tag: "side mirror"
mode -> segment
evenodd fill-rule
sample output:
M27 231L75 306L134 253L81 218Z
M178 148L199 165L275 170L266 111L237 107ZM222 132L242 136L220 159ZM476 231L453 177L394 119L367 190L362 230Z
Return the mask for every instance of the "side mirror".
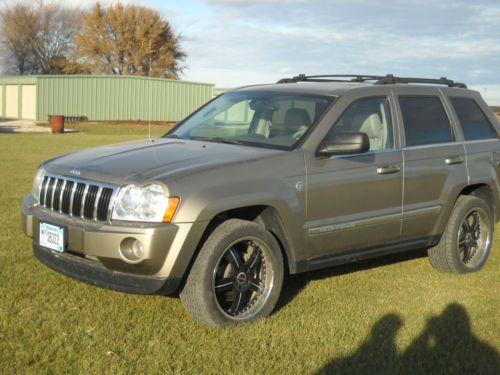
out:
M347 132L343 133L338 133L331 141L323 141L316 153L321 156L328 156L340 154L354 154L367 152L370 148L370 143L368 135L362 132Z

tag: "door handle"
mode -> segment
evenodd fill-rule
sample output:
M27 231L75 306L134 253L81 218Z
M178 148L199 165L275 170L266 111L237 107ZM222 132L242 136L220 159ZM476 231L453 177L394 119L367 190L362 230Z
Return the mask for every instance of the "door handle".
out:
M400 167L396 165L389 165L387 166L382 166L377 168L377 174L381 175L385 174L389 174L396 173L400 171Z
M500 164L500 153L495 151L495 152L492 153L492 159L493 163L497 166Z
M445 159L445 163L448 165L459 164L464 162L464 157L460 156L456 156L458 157L453 157L447 158Z

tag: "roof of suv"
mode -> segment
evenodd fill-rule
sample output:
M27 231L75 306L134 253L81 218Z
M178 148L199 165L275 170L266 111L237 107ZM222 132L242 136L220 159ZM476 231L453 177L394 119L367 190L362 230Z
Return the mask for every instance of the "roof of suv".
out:
M275 84L268 84L247 86L234 89L238 91L256 90L256 88L268 91L285 92L304 94L331 95L340 95L348 91L355 89L372 87L377 86L387 86L394 87L402 85L400 84L422 87L430 87L438 85L445 86L445 88L462 89L467 89L466 84L455 82L444 77L439 79L417 78L407 78L399 77L389 74L385 76L343 75L307 76L302 74L295 77L282 79Z
M256 88L268 91L285 92L304 94L331 95L339 95L347 91L349 91L355 88L374 86L369 83L358 83L354 82L350 83L332 82L300 82L295 84L282 83L247 86L236 89L238 91L250 91L256 89Z

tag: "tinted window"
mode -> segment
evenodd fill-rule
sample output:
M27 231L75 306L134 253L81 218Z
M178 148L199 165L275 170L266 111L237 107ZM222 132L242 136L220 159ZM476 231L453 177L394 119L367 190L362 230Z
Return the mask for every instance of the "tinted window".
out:
M389 100L385 97L376 97L357 100L348 107L334 125L326 137L331 141L336 134L346 132L363 132L367 134L370 140L370 150L381 150L393 147L393 138L391 117Z
M463 98L450 98L461 125L465 140L475 140L497 138L497 135L492 126L478 105L473 99Z
M403 118L404 127L406 142L406 146L412 146L452 142L453 138L450 127L450 123L440 99L433 96L426 97L418 96L400 96L399 101Z

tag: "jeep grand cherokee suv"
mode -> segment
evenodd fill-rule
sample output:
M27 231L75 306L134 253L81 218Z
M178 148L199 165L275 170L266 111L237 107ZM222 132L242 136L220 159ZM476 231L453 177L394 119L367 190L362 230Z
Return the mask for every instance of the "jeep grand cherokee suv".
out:
M221 326L250 321L270 314L279 298L285 272L293 274L381 255L427 247L431 264L440 271L459 273L477 271L484 265L491 248L493 227L499 216L500 128L494 116L478 93L445 78L435 80L377 76L299 76L273 84L245 87L222 94L195 112L163 137L81 151L43 162L34 179L33 191L22 203L23 230L33 241L34 255L43 263L61 273L97 286L124 292L151 294L180 292L180 299L191 317L208 325Z

